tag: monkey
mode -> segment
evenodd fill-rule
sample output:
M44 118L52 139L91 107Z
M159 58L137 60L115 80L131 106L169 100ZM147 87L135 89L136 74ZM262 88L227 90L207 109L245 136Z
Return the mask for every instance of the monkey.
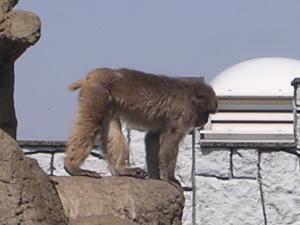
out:
M143 179L147 177L155 179L160 179L181 185L175 177L175 169L179 145L186 134L196 127L202 127L207 123L209 114L217 112L217 98L213 88L204 82L183 80L162 75L157 75L123 68L121 69L100 68L90 71L84 78L73 83L69 88L73 91L80 89L77 114L74 126L67 144L64 168L72 176L85 176L101 178L101 175L93 171L81 169L81 166L89 154L94 144L95 138L99 134L106 160L113 175L124 176L130 176ZM147 171L140 168L131 168L129 164L129 147L122 131L121 120L134 128L146 131L145 144Z

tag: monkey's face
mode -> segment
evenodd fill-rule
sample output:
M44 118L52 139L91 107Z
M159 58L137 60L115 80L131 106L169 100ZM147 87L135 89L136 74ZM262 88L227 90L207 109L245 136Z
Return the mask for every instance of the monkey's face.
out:
M195 127L203 127L208 121L210 113L211 114L213 114L217 112L218 103L217 98L213 89L209 88L208 89L205 93L201 93L202 95L197 94L194 101L196 108L196 116Z
M202 113L198 113L197 118L195 123L195 127L197 127L201 128L208 122L209 114L208 112L200 112Z

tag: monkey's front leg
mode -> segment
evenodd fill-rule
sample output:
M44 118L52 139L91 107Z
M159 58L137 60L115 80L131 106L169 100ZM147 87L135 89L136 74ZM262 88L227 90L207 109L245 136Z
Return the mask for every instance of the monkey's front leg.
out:
M178 152L179 148L179 144L184 135L184 134L180 132L176 132L168 131L162 134L161 135L161 139L159 157L159 161L160 175L162 179L167 181L177 186L181 187L181 185L179 181L175 178L175 170Z

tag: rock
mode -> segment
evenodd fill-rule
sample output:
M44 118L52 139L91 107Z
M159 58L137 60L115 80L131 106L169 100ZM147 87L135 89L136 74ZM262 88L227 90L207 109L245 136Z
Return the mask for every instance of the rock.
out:
M237 179L223 180L215 178L197 177L196 182L197 187L196 198L196 210L197 224L214 225L219 225L223 224L230 225L237 225L241 224L246 225L253 225L264 224L262 206L260 198L259 185L256 180Z
M34 13L18 10L11 11L13 7L17 4L18 0L0 0L0 75L0 128L9 134L11 137L16 138L17 122L14 106L14 64L17 58L29 47L37 42L40 37L40 33L41 23L38 17Z
M200 151L197 150L196 155L196 174L201 175L216 177L228 178L231 176L230 171L230 151L229 151L225 149L204 149L204 148Z
M266 216L268 224L300 224L300 214L299 210L300 200L300 179L299 160L298 156L294 155L284 152L266 152L261 154L261 164L262 187L264 198L264 202L266 210Z
M234 177L243 178L251 178L256 179L258 174L258 151L255 149L249 149L245 150L237 150L233 152L232 159L233 175Z
M184 198L183 193L173 186L165 182L158 180L144 180L127 177L104 177L101 179L96 179L85 177L52 177L53 181L57 183L56 187L63 205L66 216L73 220L83 217L94 215L112 215L119 218L126 218L141 225L145 224L150 225L162 224L167 225L177 225L181 224L181 220L184 203Z
M35 160L25 157L22 151L14 140L1 130L0 131L0 225L7 225L26 224L35 225L67 225L67 220L64 215L62 206L60 200L52 182L50 182L47 175L40 169Z
M134 223L127 219L122 219L115 217L111 215L106 215L102 216L93 216L85 217L70 221L69 225L136 225L138 224Z

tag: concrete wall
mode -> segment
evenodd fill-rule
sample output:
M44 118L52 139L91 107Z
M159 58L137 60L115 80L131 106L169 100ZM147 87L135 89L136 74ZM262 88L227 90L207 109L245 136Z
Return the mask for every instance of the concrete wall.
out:
M250 149L214 149L208 148L200 150L199 142L196 146L196 174L195 178L196 190L195 208L196 216L196 224L207 225L285 225L289 224L300 225L300 160L298 152L294 150L277 151ZM181 144L177 167L177 176L181 181L183 186L191 188L192 150L191 135L188 135ZM133 131L131 133L131 165L144 167L145 163L144 143L143 141L144 133ZM105 161L90 156L86 162L84 167L96 170L106 175L110 174L107 168ZM186 205L184 213L183 224L188 225L192 225L192 191L185 191ZM63 153L57 153L54 157L54 164L55 168L54 175L67 175L63 169ZM31 155L39 160L40 164L47 173L49 171L50 159L50 155L43 154ZM196 134L196 140L199 140L199 134Z

